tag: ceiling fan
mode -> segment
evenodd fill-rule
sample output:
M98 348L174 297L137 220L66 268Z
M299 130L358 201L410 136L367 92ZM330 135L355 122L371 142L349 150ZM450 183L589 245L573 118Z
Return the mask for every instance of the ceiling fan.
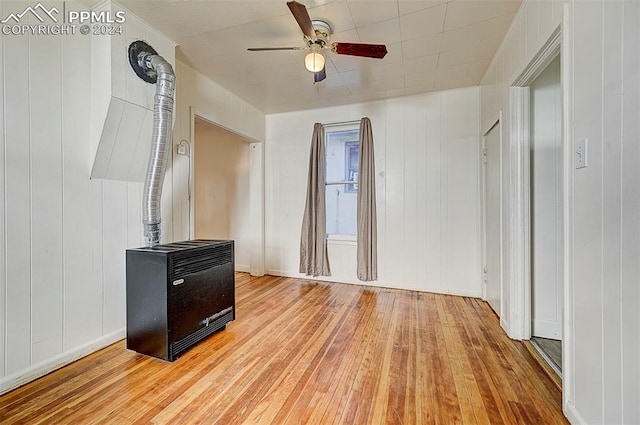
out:
M356 43L347 43L335 42L329 45L329 42L332 32L330 25L326 22L321 20L311 20L305 6L297 1L288 1L287 4L290 10L304 34L305 47L286 47L248 48L249 51L306 50L312 51L305 58L305 66L307 70L314 73L314 82L318 82L323 81L326 77L325 66L325 59L321 52L324 49L328 49L337 54L357 56L381 59L388 53L385 45Z

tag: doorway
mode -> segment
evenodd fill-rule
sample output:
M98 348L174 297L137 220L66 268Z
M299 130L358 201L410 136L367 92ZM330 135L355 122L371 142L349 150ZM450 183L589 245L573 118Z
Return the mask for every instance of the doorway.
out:
M194 180L194 237L202 239L229 239L235 241L235 271L250 271L251 259L250 184L250 144L234 133L196 116L194 122L193 176Z
M484 245L483 254L483 288L484 298L499 317L503 314L502 277L502 224L501 171L502 167L501 160L501 119L497 120L483 136L482 156L483 184L483 241Z
M531 319L531 341L555 370L561 375L562 364L563 288L563 209L562 176L562 115L560 58L558 54L549 64L529 85L530 113L529 121L530 125L529 145L530 243Z

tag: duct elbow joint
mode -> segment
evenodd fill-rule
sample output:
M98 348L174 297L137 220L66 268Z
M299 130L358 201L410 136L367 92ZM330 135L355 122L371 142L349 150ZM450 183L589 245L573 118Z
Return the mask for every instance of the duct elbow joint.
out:
M169 81L173 84L175 76L172 66L150 46L143 41L134 41L129 47L129 62L132 68L137 75L146 82L153 84L161 80L165 81Z

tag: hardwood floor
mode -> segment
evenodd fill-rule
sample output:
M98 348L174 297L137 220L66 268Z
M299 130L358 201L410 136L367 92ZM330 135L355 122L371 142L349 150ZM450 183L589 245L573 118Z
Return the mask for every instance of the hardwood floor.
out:
M253 278L246 274L236 274L237 320L184 354L172 364L126 350L124 340L0 397L0 424L91 424L95 423L128 424L410 424L543 424L566 423L561 411L561 393L521 342L511 341L500 328L498 320L487 304L478 299L276 277Z

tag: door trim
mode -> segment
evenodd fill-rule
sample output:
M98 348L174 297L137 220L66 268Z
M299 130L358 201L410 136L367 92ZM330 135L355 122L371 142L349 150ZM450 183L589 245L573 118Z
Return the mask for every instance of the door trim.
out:
M511 168L510 180L512 183L510 197L511 204L510 217L511 250L510 261L511 279L510 304L512 308L510 312L510 328L506 329L510 337L518 340L529 339L531 335L531 281L530 220L530 95L528 86L510 88L511 118L510 156Z
M503 119L502 110L500 110L497 118L482 135L482 139L480 161L482 188L482 207L481 211L482 219L481 225L482 229L482 268L481 273L482 299L488 302L487 295L486 266L487 236L486 230L487 208L486 183L486 137L493 129L497 127L499 139L499 162L498 166L499 178L499 185L498 189L499 197L499 227L500 231L499 240L499 261L500 265L499 269L500 291L500 323L503 328L507 326L504 302L504 275L503 252L503 222L502 218L503 200L503 186L502 182L503 176L503 163L502 148L503 140L502 125Z

